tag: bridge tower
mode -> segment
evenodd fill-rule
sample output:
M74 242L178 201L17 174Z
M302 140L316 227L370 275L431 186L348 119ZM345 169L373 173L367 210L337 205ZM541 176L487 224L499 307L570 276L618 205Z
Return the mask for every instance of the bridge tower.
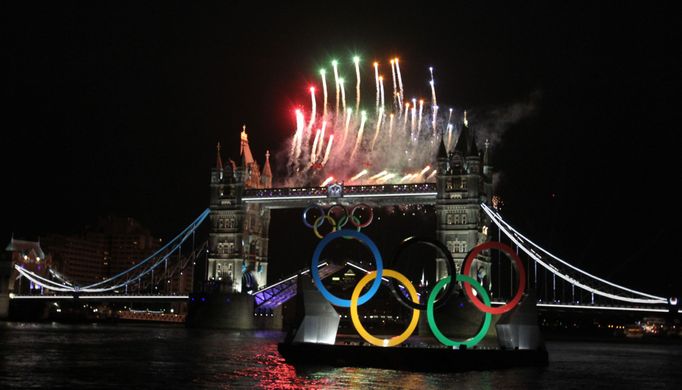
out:
M267 274L268 234L270 219L270 210L258 204L247 204L242 201L243 190L253 188L270 188L272 184L272 174L269 161L269 150L267 153L262 173L258 164L254 159L249 146L245 126L242 132L240 149L241 161L239 167L231 160L225 164L221 156L220 143L217 147L216 166L211 169L210 190L210 214L209 251L206 278L207 282L217 284L223 292L243 292L254 291L267 284Z
M490 200L492 196L492 167L490 163L489 144L486 140L486 150L482 156L477 147L475 134L468 126L465 112L464 120L460 127L461 131L453 150L448 152L441 137L437 159L438 163L436 180L437 194L435 210L437 226L436 230L437 238L446 245L454 257L458 270L460 270L467 253L476 245L488 240L487 227L487 218L479 205ZM477 270L479 280L483 281L485 286L489 288L490 262L489 255L480 255L471 268ZM448 275L444 259L437 259L437 280Z

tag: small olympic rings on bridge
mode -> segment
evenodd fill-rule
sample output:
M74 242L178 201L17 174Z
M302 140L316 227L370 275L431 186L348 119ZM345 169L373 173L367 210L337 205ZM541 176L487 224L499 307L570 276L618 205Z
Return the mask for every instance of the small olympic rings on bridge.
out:
M401 255L408 246L419 243L423 243L440 251L444 257L449 276L457 273L454 260L449 250L441 242L434 239L424 238L419 238L413 236L406 239L401 242L392 259L391 266L396 267ZM406 295L400 289L397 280L393 279L391 282L391 288L394 294L402 304L409 308L420 310L427 310L427 305L407 299ZM455 284L448 283L440 299L436 300L435 308L439 308L443 306L451 295Z
M326 220L331 224L332 228L331 232L341 230L349 222L360 232L362 228L369 226L373 220L373 209L369 206L365 204L359 204L352 207L350 213L346 207L340 204L334 204L325 213L323 208L317 204L312 204L305 208L302 217L303 222L306 227L313 229L313 233L321 240L324 236L319 230ZM369 209L369 215L364 223L361 218L355 214L357 209ZM318 215L314 218L313 223L309 223L309 215L312 210L316 210ZM353 237L344 236L344 238L350 239ZM340 214L338 210L342 211Z
M405 341L414 331L418 323L420 312L417 308L413 310L412 318L407 328L402 334L386 339L380 339L370 334L364 327L360 321L358 313L358 299L362 290L370 280L381 280L377 275L377 271L372 271L364 276L358 283L354 289L351 298L350 310L352 322L361 337L370 343L377 346L395 346ZM412 300L417 303L419 302L419 297L415 288L408 278L396 271L388 269L383 269L384 276L392 278L399 281L405 286Z
M383 261L380 253L375 243L369 237L362 233L357 231L346 229L332 232L328 234L319 242L314 251L311 263L310 273L321 294L331 303L337 306L349 308L351 305L351 300L338 298L330 293L323 285L319 274L318 267L321 254L324 248L333 240L340 237L351 237L356 239L368 247L372 253L376 266L376 270L377 276L368 291L363 295L358 298L357 305L361 305L371 299L378 290L381 283L381 278L383 274Z
M469 252L464 262L462 269L462 274L469 276L473 262L481 251L489 249L497 249L503 252L512 259L517 269L519 281L518 285L518 289L514 297L508 302L502 306L494 308L481 302L480 300L476 298L473 292L473 286L468 288L466 286L464 289L467 295L474 305L481 311L492 314L502 314L514 308L520 301L525 290L526 282L526 273L522 261L512 248L505 244L498 242L486 242L475 247Z

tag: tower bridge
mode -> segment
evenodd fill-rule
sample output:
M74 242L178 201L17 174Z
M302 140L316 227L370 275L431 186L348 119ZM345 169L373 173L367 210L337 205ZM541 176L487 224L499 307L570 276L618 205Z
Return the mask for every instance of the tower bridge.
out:
M478 245L492 240L491 228L497 230L525 261L527 286L536 292L539 307L544 310L610 310L640 312L678 312L675 300L646 293L608 281L575 266L544 249L517 230L502 217L494 202L489 143L481 153L477 150L474 133L464 124L455 146L448 152L442 139L436 156L437 166L435 182L403 183L352 183L334 182L325 186L274 188L268 151L262 169L252 156L245 129L241 135L241 162L224 161L218 144L216 164L210 173L210 207L162 248L129 269L100 282L79 286L68 280L68 276L36 267L30 260L35 254L25 254L12 264L10 282L2 288L11 300L41 300L75 299L107 301L125 300L156 301L191 300L190 291L178 291L174 280L188 267L205 264L204 285L210 285L223 293L251 297L251 308L273 310L296 294L295 278L307 270L296 271L291 277L275 282L268 280L270 210L286 208L304 208L312 204L329 206L337 204L348 206L362 204L372 207L409 204L433 205L435 213L435 236L451 253L459 271L467 254ZM490 251L482 251L473 262L472 275L491 291L494 306L511 300L511 290L518 285L513 267L494 259ZM444 258L436 258L436 280L448 276ZM196 242L196 231L206 221L209 225L208 240ZM328 276L338 271L340 265L321 265L320 274ZM350 260L343 266L359 267Z

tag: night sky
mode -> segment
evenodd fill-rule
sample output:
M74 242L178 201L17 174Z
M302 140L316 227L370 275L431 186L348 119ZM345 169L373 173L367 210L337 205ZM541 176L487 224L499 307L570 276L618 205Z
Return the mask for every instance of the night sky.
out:
M134 216L160 237L170 238L208 206L209 169L215 164L215 142L223 143L223 157L238 160L240 129L246 123L254 156L262 163L265 150L280 151L295 128L292 107L308 103L307 86L316 80L317 69L335 58L348 61L357 53L367 62L399 56L407 90L428 94L428 66L435 67L439 104L469 110L472 128L491 132L499 181L496 191L505 199L504 215L523 232L569 260L609 279L659 294L681 294L678 274L669 269L678 264L679 252L674 245L679 229L671 227L676 208L673 187L680 176L677 163L680 102L678 21L672 9L654 8L648 3L625 7L619 4L509 5L439 6L416 2L405 5L338 2L329 10L316 3L307 6L268 2L249 9L184 2L162 2L158 5L110 3L55 4L48 7L15 3L2 5L4 46L2 161L4 206L0 226L0 237L34 238L51 232L74 233L103 215ZM274 232L280 231L295 221L275 221ZM284 161L273 161L273 169L280 170Z

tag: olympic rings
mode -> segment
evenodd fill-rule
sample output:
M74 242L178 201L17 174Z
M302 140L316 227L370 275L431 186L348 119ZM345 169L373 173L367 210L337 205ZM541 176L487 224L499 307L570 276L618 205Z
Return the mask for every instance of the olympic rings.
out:
M526 284L526 273L522 262L518 255L514 252L512 248L505 244L498 242L486 242L475 247L470 251L465 260L462 269L462 274L466 275L470 275L471 268L473 261L481 251L488 249L497 249L507 254L514 262L517 269L519 281L518 289L514 297L504 305L499 307L493 308L486 305L476 298L471 287L464 289L469 298L480 311L492 314L502 314L512 309L518 304L522 297Z
M403 241L396 252L395 262L406 247L415 243L421 242L440 250L445 255L450 275L438 281L428 295L426 305L420 304L418 294L409 279L399 272L388 268L384 269L381 255L375 243L363 233L350 229L336 229L322 238L314 250L310 270L311 275L321 294L333 305L350 308L352 323L362 338L372 344L379 346L395 346L405 341L415 330L421 310L426 310L428 323L432 332L438 341L447 346L457 347L462 346L473 347L484 338L490 327L493 314L501 314L509 311L517 305L524 293L526 272L520 259L509 246L496 242L490 242L479 245L467 254L460 274L456 274L456 267L450 251L441 242L434 240L411 237ZM330 293L323 285L319 273L318 266L323 249L333 240L340 237L357 239L370 249L375 260L377 270L367 273L355 286L350 300L338 298ZM394 279L391 284L392 291L404 305L413 309L412 319L404 332L399 335L386 339L381 339L369 334L360 321L357 308L372 298L380 287L382 276ZM474 260L480 252L488 249L498 249L509 255L516 265L519 276L519 289L511 301L501 307L493 308L488 294L484 287L469 275ZM434 310L443 305L452 293L456 281L468 285L463 287L468 297L476 307L484 313L484 319L480 328L474 336L463 341L451 340L442 333L435 322ZM331 215L326 214L315 221L314 229L318 235L317 229L327 218L335 229L338 226ZM352 211L345 219L357 220L355 224L359 229L362 225ZM370 288L364 295L360 295L365 286L373 280ZM400 288L400 283L408 291L410 302ZM441 291L445 292L439 300L436 299ZM480 297L476 297L473 292L474 288Z
M322 240L323 236L318 230L325 220L329 221L332 224L333 228L332 232L340 230L350 221L353 226L360 232L362 228L369 226L373 220L373 209L365 204L358 204L352 207L350 213L346 207L340 204L334 204L325 213L323 208L317 204L312 204L305 208L302 217L304 225L309 228L313 229L314 234ZM355 215L355 211L359 208L365 208L369 210L369 215L368 220L361 224L361 219ZM308 214L313 208L319 212L319 217L315 218L313 223L308 222ZM337 222L335 210L341 209L343 212ZM347 239L352 237L343 237Z
M369 226L373 220L373 209L367 205L362 203L356 205L352 208L350 213L351 221L352 224L357 227L362 228ZM355 212L359 207L363 207L369 209L369 212L370 211L368 220L364 223L362 224L356 223L354 218L351 218L355 216Z
M453 258L447 247L437 240L426 238L420 238L412 236L402 241L395 253L392 260L392 266L397 265L400 256L407 247L417 243L424 243L440 251L445 256L447 269L450 275L456 274L456 266ZM409 308L421 310L427 310L427 304L420 304L419 301L414 302L408 299L400 290L398 282L395 279L391 281L391 288L394 294L403 305ZM454 283L450 283L446 287L441 299L436 300L436 308L442 307L451 295L454 287Z
M334 305L347 308L351 306L351 300L338 298L330 293L323 285L318 270L319 259L323 249L333 240L337 238L349 236L358 240L369 248L373 255L376 265L376 272L378 275L367 292L358 299L357 305L362 305L372 298L378 290L381 283L381 278L383 274L383 261L380 253L374 242L367 236L363 233L348 229L343 229L332 232L328 234L319 242L314 251L311 263L310 273L321 294L331 303Z
M370 280L381 280L377 276L377 271L372 271L364 276L358 283L354 289L352 294L351 301L350 310L352 322L361 337L373 345L386 347L398 345L406 340L414 331L418 323L420 312L417 308L413 310L412 318L407 328L402 334L386 339L380 339L370 334L366 330L360 321L358 314L358 299L362 290ZM408 278L396 271L388 269L383 269L384 276L392 278L401 282L409 292L411 299L415 302L419 303L419 297L415 288Z
M318 217L315 222L313 226L313 230L315 235L322 240L323 236L319 233L318 229L324 222L325 220L329 221L332 226L332 232L336 231L337 229L337 224L335 220L331 217L328 215L323 215L319 217Z
M463 344L468 347L472 347L480 342L485 336L490 326L491 322L492 316L489 312L485 312L483 324L477 333L472 337L464 341L455 341L448 338L442 333L435 322L434 313L434 302L438 291L442 288L444 284L453 285L451 282L452 277L450 276L442 279L435 285L428 298L427 305L427 319L431 330L435 337L443 344L447 346L458 347ZM490 299L485 289L474 279L466 275L456 274L456 281L467 283L474 288L482 297L487 308L491 305ZM472 301L478 301L477 299Z
M309 224L307 220L307 215L309 210L313 208L317 209L320 213L321 216L324 216L325 214L323 210L319 205L315 204L310 204L304 211L302 215L304 225L309 228L313 228L313 225Z

